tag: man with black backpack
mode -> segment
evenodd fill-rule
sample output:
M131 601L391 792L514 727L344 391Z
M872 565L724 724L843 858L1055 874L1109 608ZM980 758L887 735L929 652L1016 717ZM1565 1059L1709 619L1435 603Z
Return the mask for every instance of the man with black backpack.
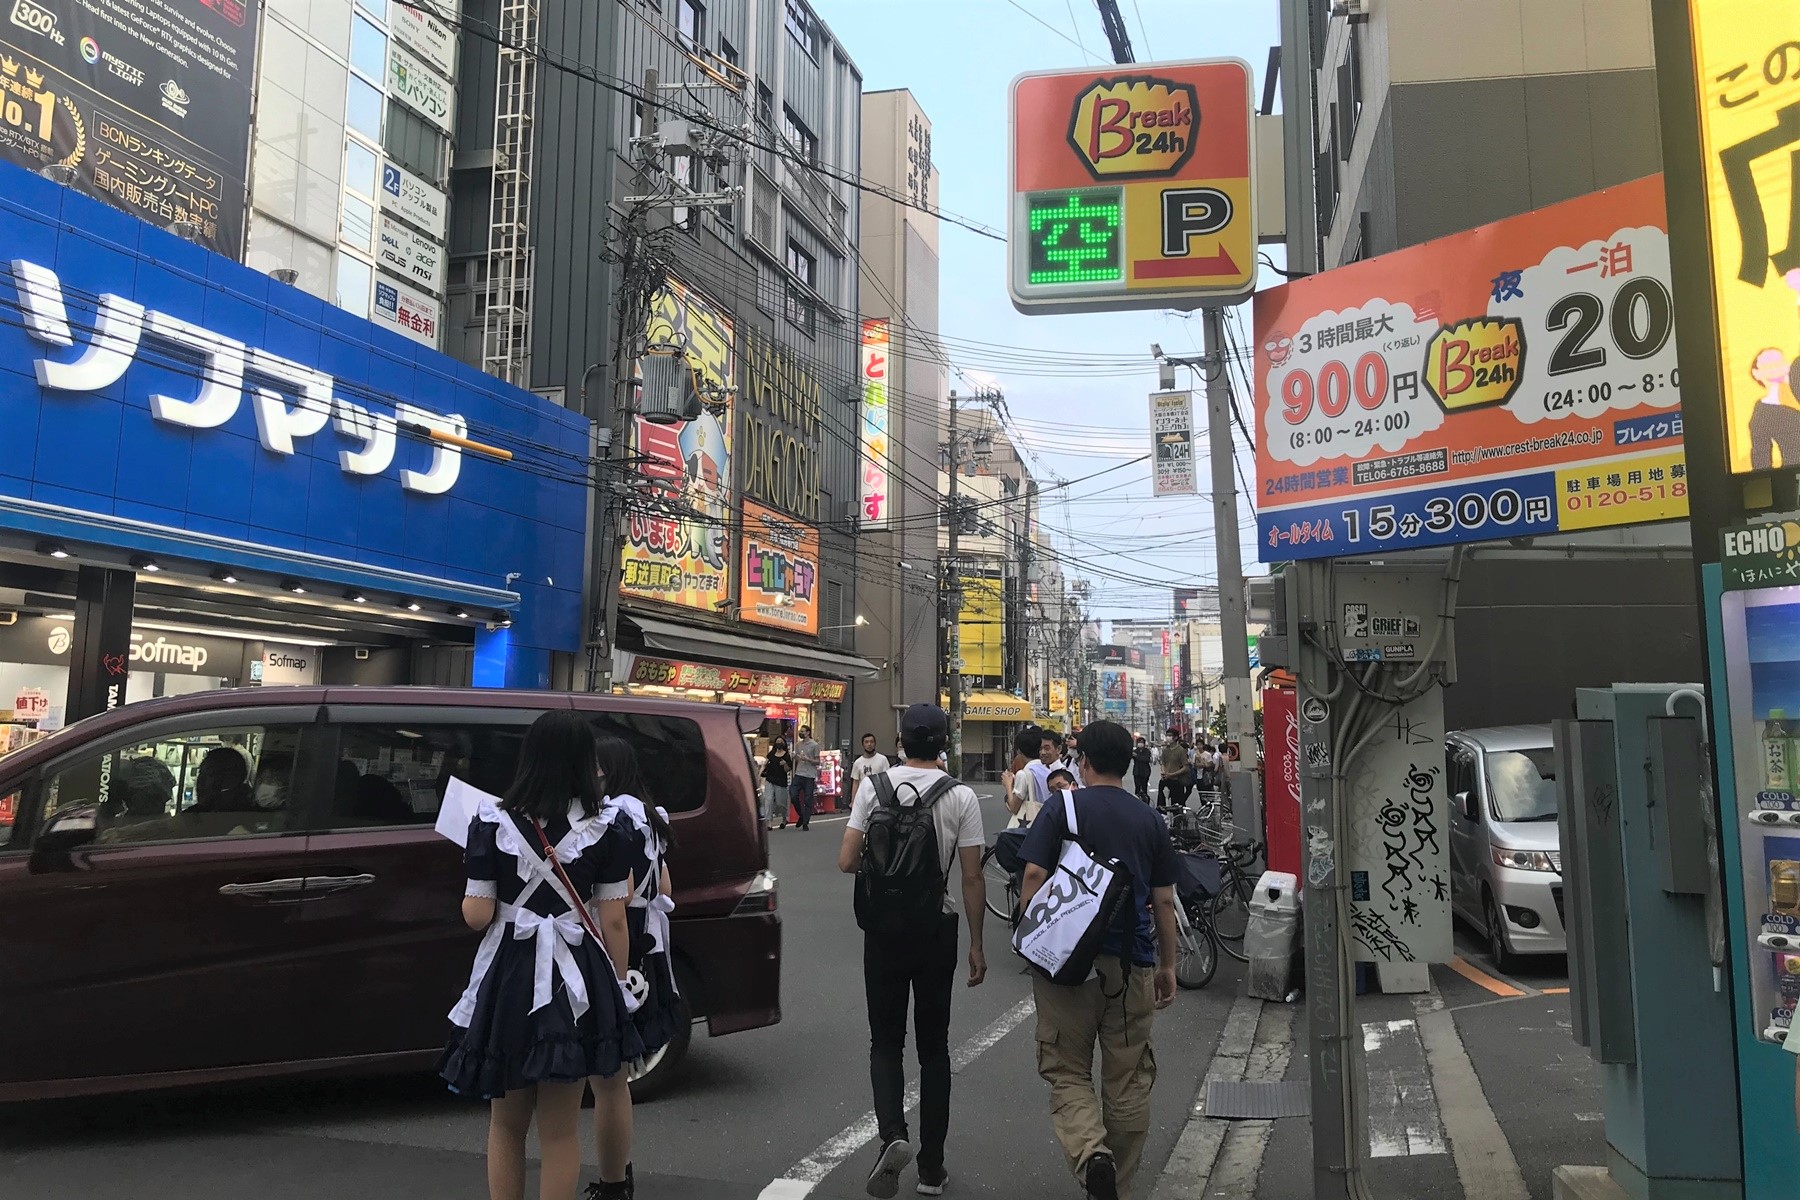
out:
M866 1185L869 1196L895 1197L901 1173L913 1157L906 1120L904 1053L909 996L916 1002L915 1024L920 1073L920 1133L917 1192L941 1196L948 1177L944 1161L951 1081L949 1028L952 987L957 970L958 908L948 877L960 862L961 904L970 931L967 986L979 986L987 971L983 942L985 887L980 865L985 837L976 793L939 770L938 757L948 743L948 718L940 707L916 703L900 719L905 762L864 780L856 792L838 861L840 871L856 874L855 910L865 936L864 973L871 1036L870 1069L881 1148Z
M1087 862L1129 882L1112 920L1106 922L1092 962L1059 972L1055 982L1041 970L1033 976L1039 1073L1051 1086L1053 1127L1071 1169L1092 1200L1127 1198L1148 1133L1156 1062L1150 1043L1154 1013L1174 1001L1177 916L1175 906L1176 859L1164 818L1122 786L1132 762L1134 741L1128 731L1114 722L1100 720L1083 729L1080 746L1088 786L1046 804L1028 832L1020 855L1026 862L1020 905L1024 929L1051 924L1058 909L1082 910L1086 880L1070 874L1064 842L1078 844ZM1100 1049L1101 1096L1095 1096L1092 1067L1096 1041Z

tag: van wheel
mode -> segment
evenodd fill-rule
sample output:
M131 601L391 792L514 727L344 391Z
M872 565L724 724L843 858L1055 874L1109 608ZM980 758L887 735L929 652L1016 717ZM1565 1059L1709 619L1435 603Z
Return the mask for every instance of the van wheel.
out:
M1518 964L1518 956L1512 952L1506 941L1504 921L1491 893L1484 893L1484 917L1487 928L1488 953L1496 969L1505 975L1511 973Z
M680 999L680 1021L674 1036L669 1043L647 1058L642 1065L629 1073L628 1082L634 1103L648 1101L663 1095L677 1083L690 1047L692 1035L692 1015L689 1000L691 981L682 977L679 985L682 991Z

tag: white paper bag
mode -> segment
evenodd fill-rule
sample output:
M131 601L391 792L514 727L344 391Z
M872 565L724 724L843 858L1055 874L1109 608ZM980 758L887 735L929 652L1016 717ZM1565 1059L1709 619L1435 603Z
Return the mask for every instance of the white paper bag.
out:
M465 846L470 826L483 800L499 805L499 798L478 789L458 778L452 777L448 783L435 826L435 832L459 846Z

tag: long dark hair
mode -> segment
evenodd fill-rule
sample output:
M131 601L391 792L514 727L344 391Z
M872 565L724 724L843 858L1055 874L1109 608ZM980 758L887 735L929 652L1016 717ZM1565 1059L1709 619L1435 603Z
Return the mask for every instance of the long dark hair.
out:
M648 793L635 749L628 741L614 734L596 734L594 741L599 772L603 778L602 790L606 796L632 795L642 802L648 822L666 848L673 848L673 835L671 826L658 810Z
M584 816L593 817L601 809L595 734L584 715L568 709L549 710L535 720L525 736L513 782L505 794L502 805L510 812L545 822L567 815L571 801L578 801Z

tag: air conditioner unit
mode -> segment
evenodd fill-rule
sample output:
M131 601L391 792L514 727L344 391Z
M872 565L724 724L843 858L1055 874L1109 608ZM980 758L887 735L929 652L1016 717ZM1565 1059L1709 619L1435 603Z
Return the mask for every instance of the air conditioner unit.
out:
M1350 19L1366 19L1371 14L1375 0L1333 0L1331 12L1336 16L1343 16Z

